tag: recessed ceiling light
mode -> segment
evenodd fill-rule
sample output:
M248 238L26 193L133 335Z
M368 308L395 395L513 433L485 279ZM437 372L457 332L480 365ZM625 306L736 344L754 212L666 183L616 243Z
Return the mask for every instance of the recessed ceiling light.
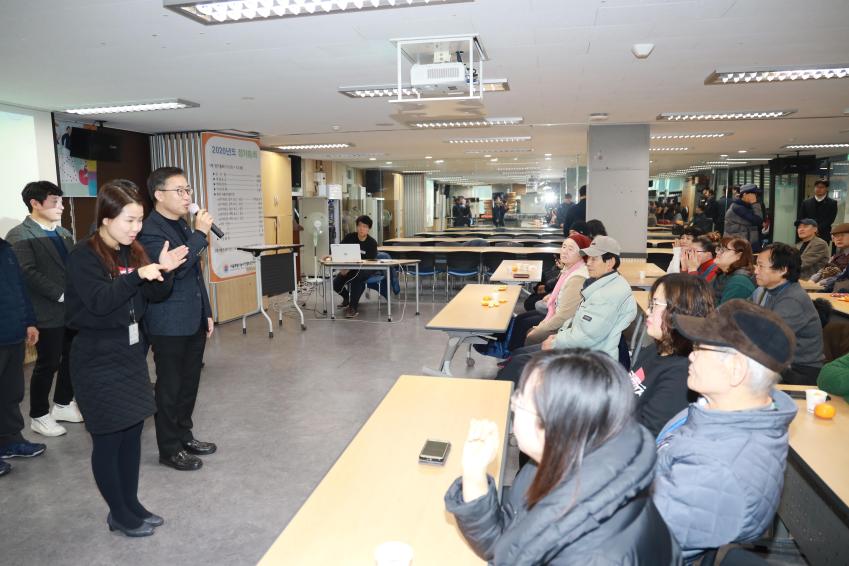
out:
M549 161L553 160L552 159L552 157L548 156L550 157L545 157L544 160Z
M491 157L490 162L497 162L498 160L497 156L496 158L492 158Z
M342 86L337 89L339 93L354 99L397 97L398 93L397 83L392 84L349 86ZM483 84L483 92L499 92L510 91L507 79L484 79ZM422 91L407 84L401 84L402 95L406 97L422 95Z
M491 154L486 154L485 153L484 158L490 158L491 156Z
M475 127L484 127L508 125L517 125L523 123L523 118L519 117L512 117L508 118L489 118L477 120L451 120L420 122L415 122L411 124L412 126L425 129Z
M550 157L553 155L550 153L546 153L545 152L544 157Z
M716 70L705 79L704 84L709 85L736 84L789 82L797 81L842 78L849 78L849 65L841 65L788 66L768 67L762 67L745 70Z
M329 143L325 144L310 144L288 145L277 146L279 150L288 151L312 150L325 149L337 149L353 147L353 144L347 143Z
M439 160L435 160L434 163L439 164L445 163L444 162L444 160L440 159Z
M845 148L849 147L849 143L833 143L831 144L802 144L788 145L784 146L784 149L802 150L803 149L830 149Z
M731 133L726 133L701 133L679 134L655 134L651 135L651 140L672 140L695 139L701 139L720 138L732 135Z
M677 151L687 151L690 149L687 147L653 147L649 149L651 151L672 152Z
M394 163L391 161L386 161L385 164L387 165L391 165Z
M330 13L368 11L375 9L398 8L468 2L473 0L369 0L365 2L361 0L342 1L338 0L295 0L259 1L255 0L199 2L180 0L164 0L164 7L206 25L222 24L325 14Z
M371 157L370 156L369 161L376 161L376 158L375 157Z
M425 159L429 160L432 159L432 156L428 156L430 155L426 156L425 155Z
M727 158L728 156L728 154L721 154L720 157L723 158Z
M199 107L198 103L182 99L170 99L157 101L103 104L97 106L85 107L74 107L65 109L63 112L80 115L93 115L119 113L138 112L160 110L172 110Z
M510 137L507 136L503 137L493 137L471 138L457 138L446 140L447 143L456 144L481 143L509 143L529 141L531 140L531 136L514 136Z
M772 119L785 117L796 112L796 110L771 110L767 111L742 111L720 112L686 112L664 113L657 116L657 120L668 121L703 121L726 120Z
M741 149L736 152L739 154L743 154L747 153L747 150L743 149Z

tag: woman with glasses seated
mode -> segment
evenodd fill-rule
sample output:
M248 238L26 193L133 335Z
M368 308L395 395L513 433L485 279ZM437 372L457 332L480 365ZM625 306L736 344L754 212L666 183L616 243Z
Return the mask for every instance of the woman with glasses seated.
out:
M692 342L684 337L674 328L672 316L676 314L704 317L714 310L714 299L712 291L708 284L702 280L686 274L667 274L654 282L649 294L649 308L645 318L646 334L654 340L642 350L632 367L631 378L636 397L636 419L656 436L667 422L696 398L687 388L687 379Z
M514 413L513 428L519 448L533 460L520 469L505 500L500 503L493 478L486 473L502 445L495 422L472 420L463 452L463 475L454 482L445 495L446 509L455 516L461 533L478 556L494 565L569 564L681 564L678 547L649 497L656 456L654 438L633 420L634 395L625 369L606 354L585 350L541 351L526 366L510 405Z
M742 238L724 237L716 249L716 256L715 263L722 272L713 280L713 287L717 306L736 298L747 300L751 297L756 288L753 275L754 271L754 259L750 242Z

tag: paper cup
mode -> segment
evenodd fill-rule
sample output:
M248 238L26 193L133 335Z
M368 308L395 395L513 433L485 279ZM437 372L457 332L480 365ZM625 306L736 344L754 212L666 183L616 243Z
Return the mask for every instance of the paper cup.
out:
M816 389L809 389L805 391L806 397L807 412L814 414L815 408L818 404L825 403L827 398L827 393L823 391Z
M397 541L390 541L381 544L375 549L374 557L376 566L410 566L413 558L413 551L410 545Z
M645 271L641 270L640 272L639 270L639 277L641 280L645 279L646 274Z

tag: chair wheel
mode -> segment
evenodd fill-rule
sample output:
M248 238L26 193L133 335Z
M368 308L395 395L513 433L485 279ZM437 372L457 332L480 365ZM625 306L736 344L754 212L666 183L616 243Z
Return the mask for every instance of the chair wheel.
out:
M472 358L468 358L467 357L466 362L467 367L473 367L475 364L475 360Z
M301 324L301 328L302 330L306 330L306 328L307 328L305 324Z

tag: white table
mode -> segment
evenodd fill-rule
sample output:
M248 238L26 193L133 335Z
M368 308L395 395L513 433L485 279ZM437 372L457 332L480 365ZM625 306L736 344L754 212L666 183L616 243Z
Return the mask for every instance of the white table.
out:
M517 284L521 285L528 283L540 282L542 277L542 266L543 262L539 260L503 260L499 266L491 276L489 281L496 282L501 282L509 284ZM520 269L525 266L529 277L523 278L515 278L513 267L515 266Z
M391 298L392 294L391 285L391 269L411 265L415 265L415 275L416 315L420 315L419 300L419 260L403 259L384 259L380 260L367 260L356 262L341 262L329 260L319 260L322 267L325 305L324 314L330 313L330 318L335 320L335 312L336 308L333 293L332 283L335 271L345 269L379 271L384 271L387 288L387 298L388 322L392 322Z

